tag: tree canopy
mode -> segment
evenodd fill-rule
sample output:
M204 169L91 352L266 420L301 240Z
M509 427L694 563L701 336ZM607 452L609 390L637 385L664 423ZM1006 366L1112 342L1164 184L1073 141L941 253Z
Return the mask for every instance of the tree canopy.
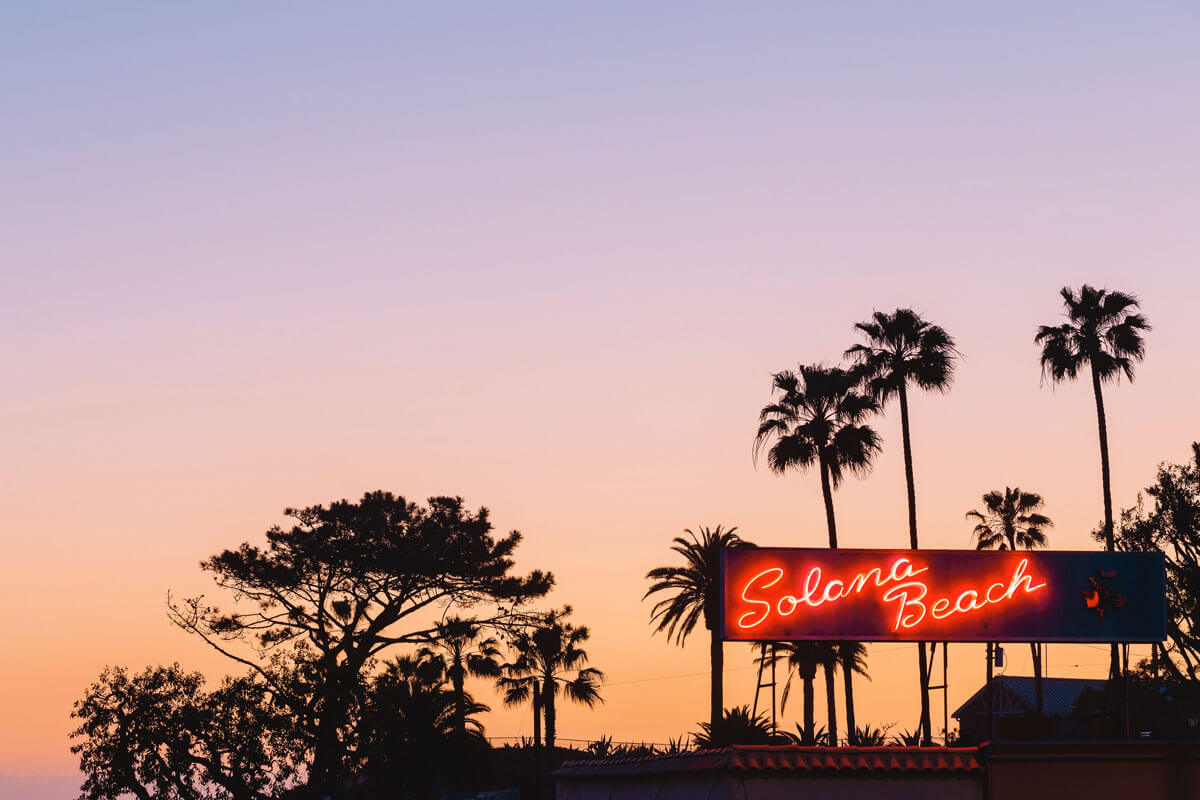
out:
M379 680L371 678L389 647L435 645L448 637L447 616L469 608L472 626L500 629L525 624L531 616L525 605L551 589L553 576L537 570L521 575L514 573L513 553L521 538L517 531L494 536L486 508L471 512L459 497L433 497L423 506L387 492L370 492L357 502L345 500L285 512L295 524L268 529L265 545L246 543L205 560L201 565L233 599L233 607L225 611L199 597L168 601L170 619L246 669L249 675L204 693L200 676L160 666L131 679L121 670L108 670L75 709L81 721L75 746L94 798L130 793L142 798L276 797L290 780L296 796L346 797L351 775L361 771L364 748L374 739L370 723L375 693L417 688L446 706L448 725L469 736L475 724L468 717L479 707L462 691L441 690L446 674L440 663L435 684L396 665ZM270 731L283 718L291 739L285 748Z
M1163 464L1159 466L1156 482L1144 491L1154 504L1148 510L1141 494L1135 507L1122 510L1115 532L1116 550L1140 552L1162 552L1166 557L1168 642L1163 649L1167 656L1163 665L1174 679L1200 685L1200 443L1192 443L1192 460L1183 464ZM1092 534L1100 541L1105 541L1105 530L1101 528Z

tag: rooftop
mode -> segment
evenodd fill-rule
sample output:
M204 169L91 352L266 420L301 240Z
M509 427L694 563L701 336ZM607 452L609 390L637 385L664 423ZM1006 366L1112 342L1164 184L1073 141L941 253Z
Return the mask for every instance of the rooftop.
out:
M1053 678L1043 678L1043 713L1048 716L1066 716L1072 713L1077 698L1087 689L1103 691L1107 681L1102 679ZM1004 692L1029 711L1036 710L1036 687L1035 678L1031 676L1014 676L1002 675L992 679L998 692ZM986 683L957 709L951 715L957 719L980 710L972 707L976 704L983 705Z
M711 771L724 771L813 773L854 772L888 773L941 772L967 773L981 769L977 748L913 747L852 747L837 748L786 746L754 746L747 745L677 754L605 759L601 761L573 761L564 763L555 774L559 776L609 776Z

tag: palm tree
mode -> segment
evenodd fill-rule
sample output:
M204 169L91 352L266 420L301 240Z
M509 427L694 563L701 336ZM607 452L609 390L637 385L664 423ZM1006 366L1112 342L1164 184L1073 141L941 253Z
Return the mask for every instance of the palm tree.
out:
M560 692L568 699L591 707L602 700L598 690L604 676L600 670L585 666L589 655L580 647L590 636L589 629L563 621L572 612L569 605L560 610L538 615L533 624L513 640L512 645L517 658L501 667L503 674L497 685L505 692L505 704L516 705L532 698L540 705L545 724L545 741L548 748L554 748L556 733L556 699Z
M441 663L451 684L455 700L455 721L456 737L461 744L466 738L466 693L464 687L466 677L497 677L500 673L500 663L498 659L501 655L498 640L493 637L482 638L483 627L474 620L451 617L438 625L435 632L435 649L422 648L417 655Z
M861 422L880 407L874 398L855 392L856 377L844 369L819 365L800 365L798 373L787 370L774 374L773 383L776 400L762 409L754 447L754 459L768 443L767 458L772 471L782 473L795 468L805 470L815 465L819 470L831 549L837 547L836 523L831 490L839 485L847 472L862 474L868 472L880 447L878 433Z
M973 532L978 550L994 548L1001 550L1036 549L1047 545L1046 529L1053 526L1051 519L1039 512L1045 503L1040 495L1015 488L1006 487L1003 493L993 490L981 496L986 511L972 510L966 513L966 518L976 520ZM1040 643L1030 642L1035 678L1035 690L1037 713L1041 714L1043 710L1042 649Z
M691 538L675 537L671 549L683 558L684 566L661 567L650 570L645 577L656 582L645 593L643 600L655 593L665 591L673 594L657 602L651 612L651 623L657 623L653 633L664 632L681 647L700 619L710 634L710 726L717 726L722 719L723 701L723 647L719 629L720 597L720 562L722 549L755 546L736 535L736 527L724 529L719 525L712 529L700 526L698 535L690 529L683 531Z
M779 397L761 410L754 451L755 459L769 441L768 462L772 470L780 474L794 468L804 470L816 464L820 472L830 547L836 549L838 545L832 489L838 487L847 472L863 474L869 471L881 445L878 434L862 421L880 408L875 398L856 392L857 376L839 367L800 366L799 373L784 371L773 375L773 388ZM843 665L847 704L847 719L853 719L853 669ZM837 740L836 712L831 704L828 733L834 744ZM848 741L854 742L853 724L848 727ZM827 689L831 686L832 674L826 671Z
M818 667L837 659L837 643L811 640L776 643L773 658L786 660L789 673L782 694L780 708L781 712L785 709L794 676L799 677L802 683L803 693L803 722L804 740L811 742L816 742L816 733L814 713L814 684ZM764 651L762 658L771 658ZM828 735L836 741L835 734Z
M1068 321L1057 326L1039 326L1034 342L1043 346L1040 359L1043 372L1054 383L1076 378L1085 364L1089 366L1096 406L1100 446L1104 509L1106 550L1113 551L1113 523L1106 421L1101 384L1117 380L1123 373L1131 382L1134 378L1134 364L1143 359L1145 347L1142 334L1151 328L1145 317L1133 310L1140 306L1135 295L1095 288L1085 284L1077 292L1068 287L1061 289Z
M1144 358L1143 333L1152 329L1145 317L1137 311L1139 302L1135 295L1084 285L1077 292L1068 287L1060 289L1068 321L1056 326L1039 326L1034 341L1042 347L1040 359L1043 375L1055 383L1076 378L1085 364L1089 366L1096 407L1101 463L1106 551L1114 550L1113 523L1106 419L1101 384L1118 380L1123 373L1131 382L1134 378L1134 364ZM1120 673L1117 643L1110 646L1110 676L1116 678Z
M442 665L435 658L404 656L390 662L372 681L373 687L364 704L360 730L364 760L363 776L369 786L381 790L399 786L410 787L410 796L421 798L436 796L433 790L437 774L461 775L464 763L471 764L473 755L462 748L467 745L477 748L486 745L483 726L476 716L489 710L487 706L476 702L468 692L460 697L446 689L446 675ZM465 723L465 738L458 738L459 714Z
M857 743L857 728L855 722L855 707L851 674L857 674L871 680L866 668L866 646L860 642L850 641L839 641L837 645L838 659L843 671L843 680L845 692L846 726L848 743L854 747Z
M946 392L952 382L957 352L952 338L944 329L927 321L912 309L901 308L890 314L875 311L870 321L857 323L854 327L866 337L866 343L854 345L845 352L857 362L860 374L874 397L883 405L895 398L899 399L908 506L910 547L915 550L919 546L908 405L908 388L910 383L920 389ZM921 728L926 744L931 744L932 738L929 710L929 672L924 642L918 645L920 678Z

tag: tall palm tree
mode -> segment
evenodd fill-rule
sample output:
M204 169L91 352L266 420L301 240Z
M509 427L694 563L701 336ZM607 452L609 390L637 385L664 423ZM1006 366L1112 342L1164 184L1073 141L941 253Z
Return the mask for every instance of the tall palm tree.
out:
M899 400L908 507L910 548L919 548L908 404L909 384L923 390L947 391L953 379L957 351L952 338L944 329L927 321L912 309L901 308L892 313L874 312L870 321L856 323L855 328L864 335L866 342L849 347L845 354L855 359L863 379L874 397L884 405L894 397ZM921 727L925 745L932 742L929 706L929 671L925 643L918 644L920 677Z
M1067 321L1057 326L1039 326L1034 341L1042 347L1040 359L1043 375L1055 383L1075 379L1086 364L1089 368L1096 406L1100 448L1106 551L1114 550L1112 506L1106 418L1101 385L1116 380L1123 374L1132 382L1135 363L1143 359L1145 350L1143 333L1152 329L1145 317L1136 311L1140 304L1135 295L1084 285L1077 291L1065 286L1060 291L1066 310ZM1116 678L1120 673L1117 643L1110 646L1110 676Z
M710 634L710 726L719 726L723 715L723 647L719 629L720 597L720 569L721 551L726 548L751 547L755 546L736 535L736 527L726 529L719 525L712 529L700 525L698 535L690 529L683 531L691 538L675 537L671 549L683 559L685 565L660 567L650 570L645 577L655 582L645 593L643 600L658 592L674 592L670 596L658 601L651 611L651 623L657 623L653 633L664 632L681 647L700 619Z
M776 400L762 409L754 449L756 459L764 446L771 443L767 452L770 468L779 474L797 468L803 471L816 464L820 473L830 547L836 549L838 544L832 489L840 485L846 473L866 474L881 446L878 434L862 420L879 410L878 402L872 397L856 391L858 376L840 367L799 366L799 372L783 371L772 376ZM853 717L853 668L843 668L849 719ZM836 743L836 711L830 710L829 737ZM854 744L854 727L848 727L848 740ZM826 672L827 681L832 681L831 672Z
M973 531L978 550L994 548L1001 550L1036 549L1047 545L1046 529L1053 526L1052 520L1038 511L1045 505L1041 495L1016 488L1006 487L1003 493L994 489L981 497L986 511L972 510L966 513L966 519L977 521ZM1030 642L1035 678L1035 690L1037 713L1041 714L1043 710L1042 652L1040 643Z
M591 636L586 626L575 626L563 620L572 612L569 605L560 610L541 613L529 628L513 640L512 646L517 658L502 667L504 673L497 685L504 690L506 704L517 704L532 696L539 697L545 724L545 740L547 748L553 748L556 736L556 698L561 693L569 700L591 707L603 701L598 691L604 677L600 670L584 666L588 661L588 653L580 647ZM537 681L522 680L532 677Z
M773 376L774 401L762 409L754 446L755 460L768 443L767 456L771 470L778 473L815 466L819 471L831 549L837 547L837 535L832 492L841 482L847 472L862 474L868 472L880 447L879 435L862 421L880 408L875 399L855 391L856 377L840 367L819 365L799 366L798 372L782 371Z
M497 677L500 673L499 657L502 655L497 638L491 637L483 638L483 627L475 620L452 617L437 625L435 648L422 648L417 655L439 662L451 683L455 702L455 723L456 737L461 745L467 735L465 678L469 676L480 677Z
M1096 406L1100 446L1104 509L1106 550L1113 551L1113 523L1106 419L1101 385L1116 380L1123 374L1132 382L1134 378L1134 364L1143 359L1145 348L1142 334L1152 329L1145 317L1134 310L1140 307L1138 299L1132 294L1095 288L1085 284L1077 292L1066 286L1061 291L1068 321L1056 326L1039 326L1034 342L1042 346L1040 361L1044 375L1054 383L1075 379L1086 364L1089 368Z

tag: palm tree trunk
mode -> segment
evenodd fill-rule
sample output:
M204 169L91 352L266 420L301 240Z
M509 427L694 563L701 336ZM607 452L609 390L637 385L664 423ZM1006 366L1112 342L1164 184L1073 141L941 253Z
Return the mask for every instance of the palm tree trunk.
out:
M830 548L836 549L838 547L836 525L828 467L823 455L820 460L820 476L826 515Z
M807 743L812 744L814 740L815 736L814 701L814 680L815 676L803 678L804 725Z
M847 741L850 746L855 746L857 742L855 723L853 684L852 676L853 672L850 655L847 651L842 651L842 664L845 699L846 719Z
M1110 467L1108 450L1106 417L1104 408L1100 377L1093 363L1091 369L1092 381L1096 404L1101 461L1106 552L1114 551L1114 532L1111 497ZM1120 676L1118 644L1110 643L1110 681Z
M465 728L465 700L464 677L462 671L456 670L452 676L455 704L455 735L457 746L461 749L465 744L466 739Z
M910 548L915 550L919 548L916 517L915 485L913 473L910 430L906 387L906 383L901 383L899 393L901 416L903 452L904 458L908 508L908 517L910 540ZM929 697L928 687L929 675L927 656L924 642L918 642L919 660L919 675L921 710L920 724L922 744L927 746L932 744Z
M835 674L836 657L831 657L823 665L825 684L827 712L827 730L828 736L827 745L836 746L838 739L838 725L836 707L836 697Z
M533 687L532 696L534 727L533 770L533 777L534 781L533 794L534 800L540 800L541 768L541 693L540 688L535 682Z
M545 734L547 750L552 752L555 745L556 729L556 716L553 677L548 677L544 683L543 694L543 701L545 720Z
M715 624L710 633L710 724L713 730L717 729L720 724L723 713L723 644Z

